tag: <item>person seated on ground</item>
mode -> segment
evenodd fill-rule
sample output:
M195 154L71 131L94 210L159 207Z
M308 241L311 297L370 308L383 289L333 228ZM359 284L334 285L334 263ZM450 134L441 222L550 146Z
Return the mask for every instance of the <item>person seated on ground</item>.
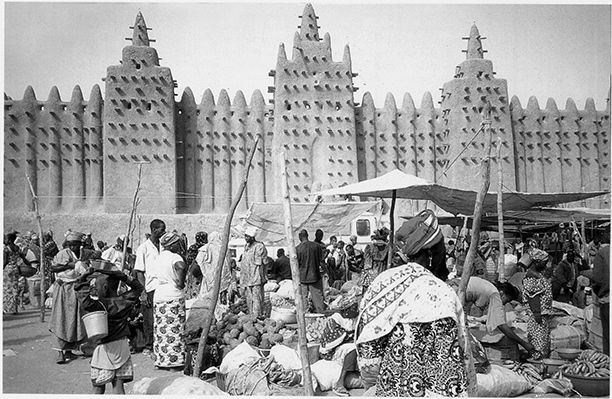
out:
M84 312L107 311L108 335L100 340L93 353L91 361L91 378L94 394L104 394L106 385L111 382L114 394L125 394L124 383L133 381L133 368L128 340L130 333L129 318L139 302L139 297L145 288L138 280L118 271L106 271L89 268L77 281L75 289L80 305ZM118 286L120 282L127 284L131 288L121 296L117 295ZM95 273L95 300L90 295L90 283Z
M490 334L498 330L508 338L524 348L531 356L535 351L534 346L519 337L507 323L504 305L512 301L518 301L520 297L520 293L518 289L509 282L494 284L482 278L473 275L469 280L465 295L464 311L467 317L469 315L475 320L485 323L487 332ZM448 283L457 291L459 287L459 277L451 282ZM459 270L460 277L462 270Z
M586 293L585 288L590 286L590 282L589 278L581 275L577 277L576 290L572 297L572 304L578 308L583 309L587 306L586 299Z
M291 271L290 262L289 258L285 254L285 249L281 248L277 250L277 259L273 262L272 269L271 277L278 281L287 280L291 280L292 276Z
M350 396L345 384L345 379L348 373L354 371L358 371L356 347L354 343L353 334L354 328L352 320L344 318L339 313L335 313L327 318L325 324L321 338L320 349L319 347L320 358L324 360L334 361L342 366L340 374L332 389L337 396L345 397ZM358 313L354 312L354 317L357 317Z

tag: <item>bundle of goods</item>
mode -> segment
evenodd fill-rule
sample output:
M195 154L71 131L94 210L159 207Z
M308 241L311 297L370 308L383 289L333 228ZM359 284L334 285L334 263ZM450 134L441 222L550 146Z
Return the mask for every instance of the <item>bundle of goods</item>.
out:
M515 397L531 390L533 385L527 379L508 368L493 364L487 374L476 374L477 380L476 394L473 396L480 397Z
M566 364L560 367L560 369L564 374L569 375L586 377L609 378L610 374L610 359L608 355L594 350L585 350L571 363Z
M325 317L309 317L309 315L306 315L306 332L307 342L320 342L326 322Z
M537 385L541 381L543 380L540 370L535 365L528 363L524 363L516 362L511 360L507 360L503 362L503 367L509 369L518 374L522 376L533 385Z
M178 374L174 374L176 375L151 378L147 377L135 382L132 389L131 394L138 395L190 395L213 396L228 395L212 384L206 382L194 377L185 376Z

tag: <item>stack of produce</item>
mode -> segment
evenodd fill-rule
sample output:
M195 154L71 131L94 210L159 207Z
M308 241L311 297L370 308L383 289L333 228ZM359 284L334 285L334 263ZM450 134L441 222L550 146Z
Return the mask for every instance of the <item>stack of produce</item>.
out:
M523 363L517 362L510 360L506 360L503 365L503 367L507 368L522 376L533 385L536 385L543 380L539 370L535 365L528 363Z
M277 308L288 309L295 309L295 303L294 299L290 298L286 298L278 295L270 295L270 301L272 306Z
M283 322L279 322L271 319L259 317L259 318L243 314L234 314L228 311L211 329L214 334L217 338L217 342L221 345L225 345L224 354L233 349L243 342L246 342L252 346L264 349L268 349L274 344L284 342L284 335L285 331Z
M580 355L580 356L571 363L563 365L560 368L565 374L584 377L605 378L609 378L610 374L610 360L609 356L601 352L594 350L585 350Z

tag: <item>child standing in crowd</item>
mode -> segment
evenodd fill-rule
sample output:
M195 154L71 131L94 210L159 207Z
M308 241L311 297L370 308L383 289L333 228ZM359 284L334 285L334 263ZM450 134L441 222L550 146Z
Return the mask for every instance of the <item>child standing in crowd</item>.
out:
M94 394L104 394L106 385L111 382L113 389L113 394L125 394L124 383L133 381L133 370L128 339L130 334L129 317L132 311L136 307L144 287L138 280L130 277L119 271L103 271L90 268L79 279L75 289L79 301L84 312L90 312L106 310L108 318L108 335L98 342L91 359L91 378ZM101 273L95 276L95 288L97 299L90 297L90 277L97 272ZM119 282L124 282L131 290L126 292L121 295L117 295Z

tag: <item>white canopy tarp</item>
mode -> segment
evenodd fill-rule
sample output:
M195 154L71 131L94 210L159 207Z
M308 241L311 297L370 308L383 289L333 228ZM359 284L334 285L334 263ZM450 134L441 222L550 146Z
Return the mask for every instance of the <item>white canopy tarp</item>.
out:
M477 194L475 191L456 189L429 182L421 178L400 171L396 169L382 176L337 188L321 191L313 194L323 196L338 196L356 195L368 197L390 198L395 190L397 198L417 200L427 200L431 201L443 209L455 215L461 214L470 216L474 211L474 206ZM578 201L606 194L608 191L599 191L595 192L536 193L504 192L502 197L504 212L525 210L535 207L544 207L558 204ZM483 202L483 213L497 213L497 194L493 192L488 192Z
M323 203L291 203L293 229L296 238L300 230L305 229L309 232L309 239L313 241L315 229L321 229L327 234L339 234L346 235L350 234L350 225L353 220L365 212L371 212L378 216L382 213L383 201L359 202L347 202ZM283 204L279 203L253 203L239 226L235 226L235 231L243 231L246 226L254 226L258 228L256 239L268 245L285 245L285 222Z

